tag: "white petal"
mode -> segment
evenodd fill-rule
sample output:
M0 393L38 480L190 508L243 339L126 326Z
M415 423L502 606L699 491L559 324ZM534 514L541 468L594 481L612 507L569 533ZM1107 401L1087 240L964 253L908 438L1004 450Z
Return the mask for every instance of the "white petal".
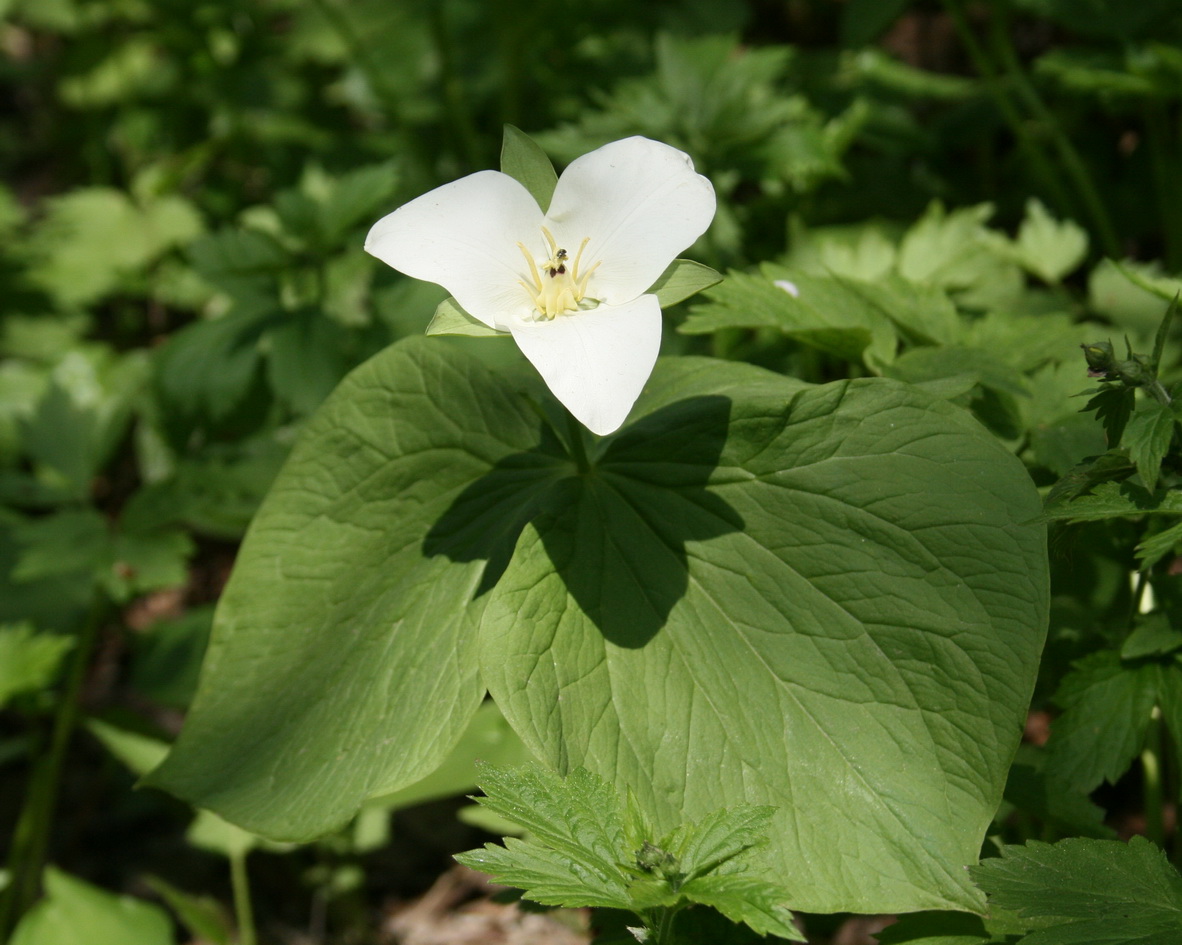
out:
M539 372L553 393L581 423L596 434L605 435L620 427L650 375L659 351L662 325L659 303L654 295L643 295L623 305L601 305L594 309L557 317L550 321L525 322L513 325L511 329L518 346Z
M585 236L591 238L584 256L586 264L602 261L592 283L594 297L615 304L630 300L648 290L669 264L707 229L715 213L716 201L711 182L695 172L689 156L665 144L638 136L611 143L576 159L567 167L558 182L546 217L559 244L573 251Z
M527 278L527 264L516 244L520 240L532 245L538 239L544 216L534 199L519 182L498 171L482 171L442 186L419 197L378 221L367 235L365 250L410 277L437 283L447 289L467 312L494 328L500 319L525 317L533 308L528 294L518 281Z

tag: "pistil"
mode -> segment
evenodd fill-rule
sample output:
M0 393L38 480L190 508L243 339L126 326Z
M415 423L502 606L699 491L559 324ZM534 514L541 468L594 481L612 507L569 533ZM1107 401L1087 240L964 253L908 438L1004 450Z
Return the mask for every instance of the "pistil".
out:
M539 265L522 242L517 244L525 257L529 268L532 284L520 281L521 285L528 291L540 318L550 320L559 315L578 311L587 295L590 276L599 265L597 261L584 272L580 272L581 260L590 238L583 238L572 262L567 250L559 246L547 227L542 227L542 232L548 244L550 256Z

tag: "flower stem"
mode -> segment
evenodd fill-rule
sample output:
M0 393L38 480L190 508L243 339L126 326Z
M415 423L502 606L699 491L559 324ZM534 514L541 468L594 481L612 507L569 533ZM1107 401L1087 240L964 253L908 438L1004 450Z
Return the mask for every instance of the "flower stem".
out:
M990 96L1054 202L1061 210L1071 206L1068 196L1060 181L1060 177L1037 139L1031 132L1025 119L1011 98L1007 85L999 70L976 37L959 0L943 0L944 5L976 70L984 82Z
M429 20L433 39L439 59L444 101L450 116L450 125L455 130L461 155L471 168L480 167L480 144L454 57L447 26L443 0L439 0L429 6Z
M564 407L564 411L567 423L568 443L571 455L575 462L579 472L583 474L590 472L591 466L586 451L584 439L584 429L581 423Z
M385 74L374 58L369 48L345 14L333 0L312 0L313 4L330 27L337 34L364 77L374 95L380 100L385 109L387 122L396 127L400 122L401 111L398 92L386 79Z
M239 935L239 945L256 945L257 938L253 915L248 873L246 867L246 852L236 852L230 855L231 881L235 912Z
M1106 209L1093 180L1078 151L1064 132L1058 120L1030 81L1017 56L1004 21L998 14L990 18L990 41L1001 62L1004 73L1032 115L1048 133L1062 165L1075 187L1091 220L1106 255L1113 258L1120 258L1120 247Z
M69 744L80 714L79 703L87 669L106 612L107 602L104 594L96 592L87 618L79 633L69 666L67 680L56 709L48 751L37 763L29 779L23 806L13 834L7 866L11 882L0 899L0 941L5 941L21 916L32 904L38 895L60 781Z
M1164 847L1165 836L1163 810L1163 796L1161 763L1162 735L1161 712L1158 706L1154 706L1146 736L1145 747L1140 755L1143 779L1143 801L1147 837L1160 847Z

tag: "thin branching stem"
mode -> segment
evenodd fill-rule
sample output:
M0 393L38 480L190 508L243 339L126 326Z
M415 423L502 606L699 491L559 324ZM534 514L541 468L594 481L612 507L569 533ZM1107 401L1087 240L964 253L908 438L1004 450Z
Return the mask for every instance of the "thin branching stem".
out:
M5 941L22 914L32 905L40 890L42 870L46 856L60 782L68 748L80 714L79 702L91 656L107 611L107 600L103 594L96 592L89 614L78 635L67 672L67 680L56 709L48 751L37 763L27 785L25 800L13 836L7 865L11 882L0 899L0 941Z

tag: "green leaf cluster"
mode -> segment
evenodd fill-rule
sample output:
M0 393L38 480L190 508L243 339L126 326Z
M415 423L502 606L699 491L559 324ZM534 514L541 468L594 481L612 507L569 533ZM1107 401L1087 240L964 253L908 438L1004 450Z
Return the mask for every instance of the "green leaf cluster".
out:
M736 923L744 923L759 934L804 941L785 905L787 891L763 879L751 866L751 855L765 843L772 808L744 806L717 811L657 839L634 800L624 804L609 784L580 767L564 779L536 765L521 769L481 767L479 804L524 828L528 839L507 838L502 847L492 844L456 857L461 863L489 874L498 882L522 888L526 897L544 905L587 906L628 911L640 917L645 925L633 931L639 941L647 941L653 930L669 927L679 912L695 904L711 906Z

